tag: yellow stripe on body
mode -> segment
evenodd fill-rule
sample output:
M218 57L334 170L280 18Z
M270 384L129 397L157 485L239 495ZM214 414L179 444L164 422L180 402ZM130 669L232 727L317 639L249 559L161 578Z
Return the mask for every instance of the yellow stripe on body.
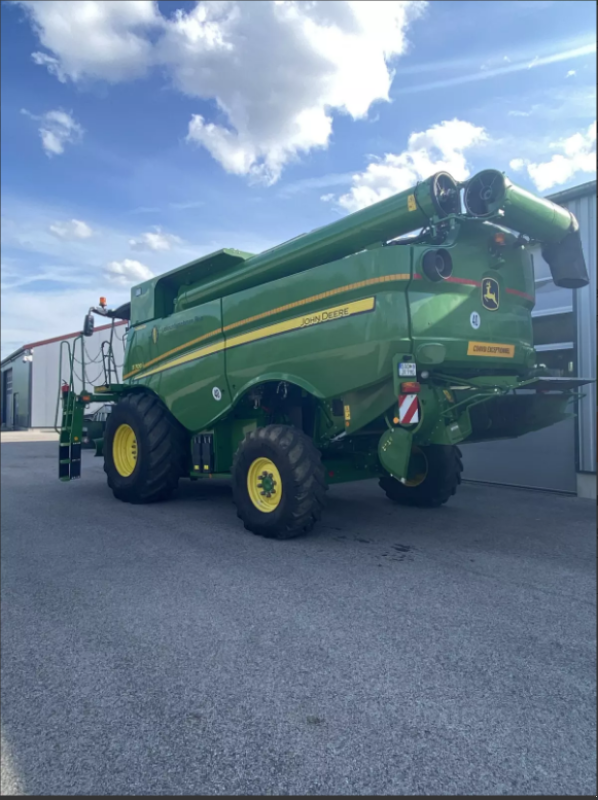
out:
M229 349L291 331L311 327L366 312L373 311L375 307L375 297L364 299L294 318L259 329L235 336L230 339L193 351L152 369L143 372L134 378L139 380L162 371L200 359L225 349Z
M367 279L339 287L272 309L214 330L174 348L152 359L144 364L143 368L133 370L123 376L123 380L133 376L151 365L169 358L172 354L219 334L283 312L347 292L370 286L388 282L401 281L408 281L411 277L410 273L399 273Z

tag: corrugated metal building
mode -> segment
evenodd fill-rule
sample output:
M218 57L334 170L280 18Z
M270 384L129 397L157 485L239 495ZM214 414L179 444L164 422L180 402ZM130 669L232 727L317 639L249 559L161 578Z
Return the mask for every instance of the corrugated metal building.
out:
M52 428L55 423L59 385L59 375L68 380L69 366L67 347L61 347L61 341L68 341L70 347L79 333L73 333L25 345L0 363L1 381L0 406L2 429L11 430L22 430L32 428ZM93 335L84 339L87 386L103 382L102 344L109 341L111 324L95 328ZM114 350L118 377L120 377L124 351L124 334L126 322L117 322L115 327ZM81 369L79 344L77 346L74 380L76 390L81 391ZM91 411L102 404L91 404Z
M596 497L596 436L597 410L596 387L595 383L583 388L584 396L575 409L576 417L514 440L462 446L464 458L464 477L468 480L529 487L574 493L588 497ZM552 280L549 268L538 251L534 255L536 302L533 312L534 342L542 361L550 368L558 369L563 376L596 378L596 340L597 257L596 252L596 180L553 195L547 198L569 209L578 219L590 281L589 286L576 291L557 287Z

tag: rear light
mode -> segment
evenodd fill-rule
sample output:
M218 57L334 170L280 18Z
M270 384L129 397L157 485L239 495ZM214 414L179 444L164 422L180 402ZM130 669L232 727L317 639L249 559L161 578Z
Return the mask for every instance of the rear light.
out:
M413 381L409 381L407 382L403 382L401 386L401 394L414 394L419 393L421 387L420 386L419 382Z

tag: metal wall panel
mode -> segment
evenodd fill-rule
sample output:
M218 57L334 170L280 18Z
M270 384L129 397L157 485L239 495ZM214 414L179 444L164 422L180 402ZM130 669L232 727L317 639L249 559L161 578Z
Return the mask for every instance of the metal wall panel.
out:
M6 429L25 429L30 427L30 407L31 391L30 370L31 366L29 362L23 360L23 352L14 358L5 361L2 367L3 376L9 369L11 373L11 392L10 397L3 398L3 402L6 402L6 408L3 408L2 417L5 421Z
M482 443L463 446L464 464L464 478L471 480L576 492L576 471L596 472L596 424L597 420L596 383L584 389L585 396L577 406L577 420L570 419L548 428L528 434L518 439L492 443ZM536 304L532 315L546 334L546 324L553 320L554 335L550 340L551 344L544 344L537 348L543 362L550 353L564 351L563 360L573 360L577 376L596 378L596 182L551 197L554 201L570 209L579 221L583 247L590 276L590 285L575 292L555 286L551 279L549 268L539 251L534 252L534 268L536 283ZM564 315L574 313L575 341L558 341L558 331L562 325Z
M55 423L59 381L60 342L52 342L34 348L32 365L32 427L37 428L53 427ZM101 346L104 341L109 342L110 330L101 330L85 338L86 388L103 383L103 371L101 359ZM114 380L119 381L122 373L124 346L122 339L125 326L117 326L115 334L114 348L118 375ZM64 346L62 353L61 375L68 381L69 371L67 350ZM81 391L81 365L75 362L75 372L74 383L76 391ZM80 345L78 342L76 356L78 362L81 357ZM90 404L90 411L98 408L101 404ZM69 339L70 346L73 347L73 340Z
M574 293L574 304L576 315L578 340L577 357L579 376L596 378L597 349L596 334L597 308L596 309L597 285L596 222L597 216L596 197L595 193L573 200L566 204L579 221L584 252L590 275L590 285ZM597 459L596 440L597 405L596 382L584 389L585 397L579 402L578 415L578 470L586 472L596 472Z

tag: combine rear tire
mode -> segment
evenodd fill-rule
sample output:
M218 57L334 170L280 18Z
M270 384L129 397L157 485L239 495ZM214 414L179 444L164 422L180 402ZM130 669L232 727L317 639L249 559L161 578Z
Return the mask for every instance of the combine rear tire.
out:
M184 431L156 396L145 393L134 393L126 396L116 404L107 420L104 438L104 469L107 475L108 485L117 499L132 503L147 503L166 499L178 485L179 477L184 473L185 457L188 449Z
M310 531L320 518L324 505L327 486L319 452L310 438L298 429L284 425L270 425L250 432L240 445L235 455L232 468L233 494L238 516L249 531L268 538L289 539Z
M446 502L454 494L461 481L461 473L463 469L460 449L455 446L432 445L424 448L414 448L410 468L413 473L405 485L389 475L381 478L379 484L389 499L399 504L423 507L438 507Z

